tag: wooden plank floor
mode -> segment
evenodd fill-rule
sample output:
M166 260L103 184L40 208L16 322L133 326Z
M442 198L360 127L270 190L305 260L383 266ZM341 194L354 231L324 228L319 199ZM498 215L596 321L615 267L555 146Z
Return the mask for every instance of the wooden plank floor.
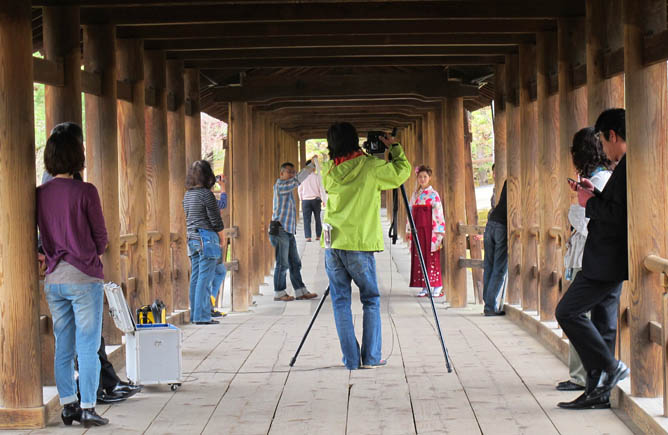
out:
M566 367L535 340L507 319L482 317L480 305L464 309L449 309L438 299L437 310L455 370L447 374L428 299L416 299L407 284L408 250L397 245L375 256L382 294L383 350L389 365L373 370L348 371L343 367L330 302L326 302L294 368L290 369L289 362L319 301L273 302L272 286L264 286L252 313L230 314L215 326L185 326L183 359L185 382L179 391L171 392L167 386L146 387L142 393L118 405L97 407L110 421L110 425L92 430L96 434L352 434L628 434L633 432L610 410L569 412L556 407L556 402L573 398L575 394L556 392L554 385L568 376ZM327 285L322 249L315 243L306 243L300 227L297 241L302 253L304 279L310 289L321 294ZM45 429L38 431L15 431L6 433L61 434L85 433L76 423L67 429L56 419ZM353 308L358 337L363 313L356 293Z

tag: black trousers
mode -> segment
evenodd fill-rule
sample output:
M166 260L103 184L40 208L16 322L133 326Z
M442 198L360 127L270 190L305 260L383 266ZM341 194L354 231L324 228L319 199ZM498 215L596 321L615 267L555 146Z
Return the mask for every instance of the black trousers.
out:
M103 390L109 390L116 386L121 380L117 375L112 364L108 359L105 349L105 342L103 336L101 339L101 344L98 353L101 365L100 376L100 380L98 390L98 395L100 395Z
M593 370L612 370L616 364L614 356L617 328L619 299L622 288L622 282L609 282L592 280L585 277L579 271L570 287L557 306L555 314L559 324L575 348L582 361L584 367L589 373ZM591 320L584 314L591 310Z
M318 198L310 200L302 200L302 210L303 214L304 226L305 238L311 238L312 233L311 230L311 215L313 214L315 218L316 237L320 238L322 231L322 227L320 214L321 212L321 199Z

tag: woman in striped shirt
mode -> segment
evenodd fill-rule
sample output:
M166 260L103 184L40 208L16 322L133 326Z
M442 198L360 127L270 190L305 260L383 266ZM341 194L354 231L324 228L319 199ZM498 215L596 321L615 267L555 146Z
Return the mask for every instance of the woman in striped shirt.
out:
M197 324L215 324L219 322L211 319L211 312L212 308L209 295L209 289L214 278L216 263L221 256L221 250L222 231L224 227L216 199L211 190L216 181L210 163L204 160L198 160L191 165L186 178L186 191L183 201L183 205L186 217L188 254L191 261L191 275L189 293L191 316L191 322Z

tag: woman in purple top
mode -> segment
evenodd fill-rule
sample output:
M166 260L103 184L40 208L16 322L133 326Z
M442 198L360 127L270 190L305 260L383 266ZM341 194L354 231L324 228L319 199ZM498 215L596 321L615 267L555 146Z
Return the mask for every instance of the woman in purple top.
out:
M85 159L82 130L77 124L64 123L56 126L52 131L45 148L44 161L46 172L55 175L53 179L37 188L37 220L47 267L44 289L52 317L55 340L55 352L54 363L56 382L61 404L65 406L60 417L67 426L76 420L86 427L108 424L108 419L99 416L95 411L100 369L100 364L97 352L100 345L103 303L103 268L100 257L107 247L107 234L99 196L96 188L92 184L73 179L74 175L83 171ZM79 404L74 373L74 363L75 355L78 361L81 403Z

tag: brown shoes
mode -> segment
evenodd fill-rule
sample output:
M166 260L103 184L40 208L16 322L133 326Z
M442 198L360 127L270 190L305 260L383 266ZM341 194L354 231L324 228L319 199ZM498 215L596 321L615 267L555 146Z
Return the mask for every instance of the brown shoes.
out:
M294 296L288 295L287 294L281 297L274 297L274 301L282 301L287 302L292 301L296 298L292 297Z
M296 298L298 300L306 300L315 298L318 296L317 293L313 293L309 292L310 293L303 294L303 295Z

